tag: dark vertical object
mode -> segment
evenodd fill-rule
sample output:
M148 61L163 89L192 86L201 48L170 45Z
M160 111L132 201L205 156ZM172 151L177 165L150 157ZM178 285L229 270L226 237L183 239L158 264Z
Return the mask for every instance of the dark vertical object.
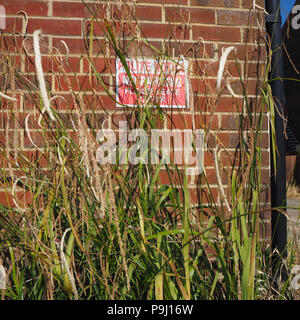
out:
M274 167L273 154L271 151L271 200L272 208L278 207L282 207L286 211L286 182L285 145L284 126L282 115L279 114L285 112L285 105L284 84L282 80L275 80L270 82L275 104L276 102L275 119L275 127L278 152L276 154L276 168ZM282 46L282 35L280 9L280 0L266 0L266 10L269 14L266 18L266 28L271 40L272 55L271 70L269 77L270 80L274 79L283 78L283 62L281 44ZM280 213L276 210L273 209L271 218L272 234L272 250L278 249L278 254L274 254L273 259L274 265L282 262L281 259L286 257L287 233L287 220L285 215ZM282 280L287 280L287 272L284 266L282 264L281 274Z
M285 78L284 82L285 98L286 98L285 105L288 121L288 125L297 141L296 140L296 144L299 144L300 140L300 110L299 106L300 96L299 84L300 78L300 74L296 71L300 71L300 52L299 48L300 38L300 30L296 29L292 26L292 22L298 21L299 11L294 12L296 13L291 12L287 18L286 22L282 27L282 40L285 46L283 53L284 77ZM293 154L297 154L295 143L292 138L291 140L294 148ZM294 5L300 6L300 0L296 0ZM296 79L294 80L286 80L288 79ZM291 4L294 1L290 0Z

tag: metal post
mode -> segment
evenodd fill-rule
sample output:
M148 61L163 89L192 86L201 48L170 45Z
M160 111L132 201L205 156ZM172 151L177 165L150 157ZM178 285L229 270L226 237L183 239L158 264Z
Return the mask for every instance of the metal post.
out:
M273 153L271 151L271 202L272 208L280 207L284 210L286 210L286 174L285 151L284 121L282 116L285 115L285 105L284 85L282 80L275 80L270 82L274 101L276 105L275 112L275 126L277 147L276 160L276 168L274 165ZM271 70L269 77L270 80L274 79L283 78L283 74L282 39L280 8L280 0L266 0L266 10L268 13L266 20L266 28L271 40L272 57ZM273 261L274 265L282 262L282 258L287 256L286 248L287 242L287 220L285 215L276 210L272 210L271 222L272 232L272 249L278 252L273 255ZM282 280L287 280L287 272L284 266L282 264L281 275Z

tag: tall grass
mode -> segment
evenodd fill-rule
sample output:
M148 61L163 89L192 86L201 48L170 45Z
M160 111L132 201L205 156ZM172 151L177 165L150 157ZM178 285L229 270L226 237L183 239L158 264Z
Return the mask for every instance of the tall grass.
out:
M274 107L267 77L270 56L266 56L264 63L259 63L265 47L263 30L259 29L256 45L245 43L246 52L252 47L253 52L246 56L243 70L237 58L233 59L238 75L237 79L241 89L237 95L231 87L227 71L229 50L225 50L221 59L204 68L200 67L198 76L206 89L205 96L206 105L212 120L225 89L224 81L235 102L233 112L237 113L238 142L233 159L212 129L210 119L204 126L207 151L213 156L218 183L218 202L204 171L199 182L199 204L193 204L190 198L188 168L177 164L151 164L141 161L137 164L122 164L118 156L115 164L98 165L95 151L99 145L98 129L107 128L110 122L105 115L97 122L97 108L101 103L100 89L115 102L113 73L100 72L96 65L98 56L106 58L106 71L111 66L111 56L106 55L108 47L122 63L137 95L141 95L135 84L126 60L129 50L146 59L145 52L158 61L168 59L175 60L166 40L163 49L155 47L143 35L132 6L122 2L123 20L105 19L101 22L97 17L97 10L90 12L90 32L83 40L87 45L87 54L82 56L89 65L86 80L90 89L79 88L80 75L79 66L70 72L68 44L63 44L66 54L57 51L50 56L53 67L67 87L68 95L57 96L51 92L39 59L40 31L35 32L34 54L21 48L10 52L20 37L26 49L25 35L14 34L10 39L2 37L1 67L3 71L1 92L12 88L8 80L18 85L11 94L1 95L2 113L5 124L1 151L2 171L1 187L6 191L8 206L0 205L0 263L4 266L6 287L2 292L2 299L291 299L293 295L289 280L275 290L271 269L271 248L264 240L263 216L271 209L263 206L261 164L262 157L261 144L264 113L269 112L272 118ZM122 107L131 128L142 129L149 133L151 129L158 128L164 116L170 117L170 112L160 107L156 92L150 90L137 108ZM25 104L34 105L35 115L24 115L23 131L19 129L22 113L8 96L14 98L20 93ZM247 88L250 67L256 63L262 67L256 70L257 86L254 95L250 96ZM37 82L17 64L16 56L25 62L29 57L36 68ZM18 137L23 133L35 148L30 151L22 149ZM212 86L210 73L217 64L219 72L217 90ZM72 113L65 113L56 107L63 100ZM162 184L161 170L165 170L170 182ZM98 39L92 32L97 28L102 30L104 36ZM202 110L196 98L191 107L195 111ZM200 61L195 55L189 61L196 64ZM225 169L227 173L227 188L222 175ZM294 256L289 256L285 264L290 265ZM210 146L211 137L218 142ZM243 101L243 108L239 109L239 100ZM225 166L224 160L233 160ZM254 16L259 17L259 11L255 11ZM165 76L159 80L164 84ZM203 54L205 58L205 40Z

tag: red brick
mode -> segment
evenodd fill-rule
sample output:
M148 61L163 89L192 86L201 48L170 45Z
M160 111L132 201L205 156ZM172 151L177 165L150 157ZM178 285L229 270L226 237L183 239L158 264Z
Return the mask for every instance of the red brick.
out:
M189 8L181 7L173 8L167 7L166 9L165 7L166 20L172 22L189 23L187 22L193 23L202 24L211 24L215 23L215 10L211 9L197 8Z
M13 201L14 197L12 196L11 192L7 191L0 191L0 203L4 206L12 208L16 207L15 206L15 205Z
M41 148L44 146L45 142L43 137L41 133L42 132L38 132L35 130L30 130L30 135L31 139L37 147ZM26 132L24 135L24 148L36 148L31 142Z
M229 114L227 115L222 115L222 120L221 129L224 130L238 130L240 126L240 119L239 115Z
M130 45L127 44L129 43L124 43L124 51L127 56L141 56L146 57L153 58L157 53L162 51L162 41L149 41L148 39L147 43L146 43L139 41L130 41ZM111 52L114 53L114 49L111 49Z
M39 37L40 50L41 54L45 54L49 53L49 37L48 37L43 34ZM34 55L34 52L33 41L32 37L27 37L28 40L24 42L24 45L26 49L29 54ZM33 64L30 62L35 60L33 59L27 59L28 65ZM45 61L44 57L42 62ZM47 59L49 59L48 57Z
M247 56L248 63L251 61L255 62L258 61L264 61L265 57L265 48L264 44L258 51L257 48L252 44L247 44L249 45L235 43L234 46L235 47L237 51L233 51L229 54L228 59L233 59L237 58L243 60L245 60ZM220 44L219 49L219 56L221 56L223 48L225 48L229 46L227 45Z
M239 166L239 159L238 159L235 151L231 151L227 150L229 151L224 152L221 158L220 165L220 166L225 167L229 166L230 167L234 166L232 165Z
M261 172L261 182L264 183L270 184L270 170L268 169L262 169Z
M230 97L221 97L218 101L216 109L216 112L241 112L243 104L243 102L242 98L237 99Z
M217 7L239 7L239 0L191 0L191 5L194 6L200 6Z
M84 76L78 75L70 75L68 77L70 81L71 86L74 91L86 92L87 91L91 92L92 90L93 89L97 91L104 91L104 90L101 84L94 75L91 78L91 82L88 75ZM70 89L67 80L62 76L58 76L56 77L55 78L55 91L69 91ZM109 79L106 77L102 77L105 83L109 83Z
M245 8L250 9L251 6L252 8L253 0L242 0L242 7ZM265 0L256 0L256 4L263 8L264 8L265 2Z
M31 93L33 94L29 97L25 97L23 105L24 110L26 111L31 110L35 110L36 112L37 108L36 110L38 103L39 99L38 94Z
M28 32L31 33L38 29L42 29L43 34L59 35L76 36L81 36L81 21L77 20L73 20L53 19L30 19L28 25Z
M93 110L115 110L116 108L116 102L110 97L106 94L100 95L91 94L87 94L83 99L88 109L89 108L93 108Z
M255 80L247 80L243 85L239 79L237 80L233 80L235 81L231 82L231 86L234 92L239 95L243 95L245 90L247 96L254 95L256 95L258 89L257 86L257 81ZM222 92L225 94L230 94L228 90L227 89Z
M190 197L191 202L195 204L200 203L202 204L217 203L219 198L219 193L217 188L213 187L212 186L208 192L207 188L200 188L202 189L196 188L191 188L189 189Z
M215 133L216 144L214 145L216 146L221 143L223 145L226 147L227 146L229 146L229 137L228 133L222 132L217 132L219 133Z
M68 59L64 59L62 66L64 69L66 73L79 73L80 71L80 63L81 59L78 57L68 57ZM53 70L56 74L57 73L60 71L60 66L61 66L60 62L58 65L56 59L54 59L52 72ZM46 69L45 70L46 72Z
M44 72L46 73L53 70L53 63L52 58L47 56L43 56L42 59L42 67ZM25 61L25 71L28 72L35 72L36 70L35 65L33 60L27 59Z
M18 33L22 34L23 27L23 23L24 21L23 16L19 16L15 18L9 17L6 18L6 23L4 31L6 33L11 33L9 34L20 32ZM10 40L12 40L11 38Z
M119 129L120 127L120 122L122 121L126 121L128 130L138 128L137 120L134 114L131 114L125 111L125 112L120 113L115 113L111 114L111 125L112 129ZM121 112L121 110L117 109L117 112L119 111Z
M173 54L176 56L184 55L187 58L199 59L204 58L213 58L215 54L215 45L211 43L205 43L205 45L203 45L200 41L198 42L193 41L189 42L171 41L170 41L164 45L169 55L172 56Z
M170 170L168 175L168 172L165 170L160 170L159 175L160 183L164 185L170 185L171 183L177 185L178 185L182 184L183 178L183 170L179 170L179 172L175 170ZM187 178L190 179L190 177ZM170 178L169 176L170 175Z
M49 159L46 159L46 157L45 153L41 153L41 152L37 150L35 151L22 151L21 153L22 155L19 160L20 165L31 163L37 163L37 166L46 168L49 163Z
M29 129L34 129L38 128L38 119L40 115L41 114L35 113L30 113L30 117L29 115L27 122ZM25 128L25 123L26 117L27 117L29 113L22 113L20 114L19 115L19 124L20 128Z
M207 147L210 148L214 148L221 143L222 145L227 146L229 145L229 138L228 133L220 132L216 133L216 131L212 131L211 129L209 134L208 135L208 130L206 130L206 135L208 136L207 143Z
M192 27L194 40L196 38L202 37L205 41L215 41L232 42L232 43L241 41L241 35L240 28L228 27L219 27L199 26L194 26Z
M114 61L112 62L111 60L115 60L113 59L109 60L108 58L107 60L102 57L98 57L93 59L92 60L91 64L92 62L93 67L90 67L90 63L89 60L84 58L83 61L83 71L84 73L89 72L90 68L93 74L94 67L98 73L110 73L115 72L115 65Z
M203 94L207 93L208 87L206 82L201 79L198 79L192 78L190 82L191 84L192 90L194 94Z
M36 90L36 87L38 87L38 84L36 75L31 73L29 74L23 74L22 81L23 82L17 82L15 86L24 91L24 87L26 88L25 90L29 90L27 92L30 90ZM51 88L52 78L52 74L48 74L44 73L44 76L47 90L49 87L49 89ZM25 79L27 79L26 84L27 86L24 85L25 81ZM35 87L31 86L34 85Z
M187 5L187 0L137 0L137 3L145 3L150 4L148 3L162 4L166 5L167 4L174 4L179 6L182 5Z
M64 40L71 51L72 54L83 54L88 52L83 39L81 38L76 39L72 38L73 39L67 38L59 37L54 37L53 40L53 46L57 48L62 48L61 42L59 41ZM93 49L94 53L100 49L97 45L97 41L93 41Z
M7 113L1 112L0 115L0 128L3 129L5 128L8 122L9 120L11 124L12 122L12 116L8 115Z
M270 165L270 155L268 151L261 151L261 165L264 167L269 167Z
M58 97L51 101L53 107L58 110L73 110L75 107L73 96L70 94L61 94L60 92L59 97ZM61 97L63 98L60 98Z
M207 151L204 152L204 167L213 166L214 166L214 160L212 152L207 150Z
M68 135L71 140L72 140L74 144L79 145L79 138L78 133L73 130L69 130L71 131L68 131Z
M268 208L270 207L271 197L271 191L270 184L263 184L262 182L261 187L260 199L262 206L266 203ZM267 211L267 214L264 214L264 219L269 219L269 215Z
M193 67L195 76L200 76L204 73L209 77L217 77L217 75L219 68L219 64L218 62L214 63L211 63L211 61L204 60L206 61L196 60L198 61L194 61ZM225 71L228 71L232 77L238 77L241 72L241 64L239 61L227 59L226 65L225 67Z
M141 35L146 37L147 38L160 38L165 39L163 38L168 38L169 34L169 28L167 24L147 24L143 23L142 25L141 23Z
M240 142L240 134L237 132L229 132L229 143L228 147L233 148L239 147L238 146Z
M6 132L4 132L4 129L0 134L0 143L3 144L8 144L13 147L15 142L15 135L16 133L16 137L17 149L21 144L21 138L20 131L11 130L14 128L14 123L12 122L10 122L10 126L9 127L10 131L8 132L8 136L6 136ZM11 154L13 154L12 152Z
M263 72L265 68L265 64L263 63L258 63L255 61L249 61L246 66L245 70L246 74L246 77L253 78L262 78Z
M58 1L54 1L53 4L53 16L56 17L67 17L74 18L78 17L83 18L89 18L94 15L99 19L105 17L106 7L104 4L90 4L78 2L79 3L61 1L57 2Z
M11 111L13 105L13 107L17 109L16 110L20 111L21 104L20 103L21 94L20 94L16 92L10 91L6 91L6 89L2 90L2 92L8 95L8 96L16 98L18 100L15 102L10 101L3 99L1 99L1 104L0 102L1 108L1 109L5 110L10 109ZM16 90L18 90L18 83L16 80Z
M90 113L88 110L87 113L85 115L88 125L92 128L96 130L102 129L103 124L107 124L108 115L103 113L95 113L93 109L92 111L90 108ZM69 115L67 119L69 124L69 128L72 129L73 127L71 121L70 122L71 116L74 120L74 116ZM77 121L72 121L75 122L75 127Z
M28 16L46 16L48 12L48 5L47 1L31 0L2 0L1 3L5 8L6 12L6 14L17 14L18 11L25 11Z
M182 113L180 114L171 114L167 115L167 128L170 129L191 129L192 127L192 115L190 114Z
M262 130L265 131L269 131L269 117L267 113L264 113L262 117Z
M186 39L186 40L190 39L190 29L185 27L185 26L180 25L180 26L164 24L152 24L142 23L141 26L141 36L144 37L148 38L173 39Z
M261 45L261 39L266 35L258 28L254 27L250 29L246 27L246 24L244 28L242 28L242 33L243 41L248 43L251 44L260 43Z
M136 6L136 15L139 20L147 20L160 21L162 18L162 11L161 7L152 6L146 5L148 6Z
M210 185L217 185L218 183L218 181L215 169L205 169L205 179L203 179L203 184L208 183Z
M142 6L136 5L134 10L130 7L121 7L121 10L117 5L113 6L111 13L113 18L116 19L123 19L130 20L136 18L141 21L147 20L152 21L161 21L162 19L162 11L161 7L156 6L152 6L148 4L147 6Z
M257 81L253 79L247 80L248 81L242 83L239 79L232 79L234 80L230 80L231 87L234 93L241 96L243 95L245 90L247 97L256 95L257 85ZM210 79L204 83L202 80L198 79L192 79L191 82L193 90L197 92L198 93L207 93L208 88L214 92L215 92L216 83L216 79ZM224 95L230 95L231 97L231 94L225 86L224 81L224 79L221 84L221 94Z
M106 30L106 29L105 25L103 21L98 21L98 20L93 23L93 37L103 37ZM88 36L87 40L89 41L90 38L89 37L90 34L92 29L92 25L91 21L84 21L84 34Z
M217 13L218 17L217 19L217 23L220 25L234 25L238 26L247 25L248 23L249 16L249 12L247 11L241 11L223 10L218 10Z
M218 116L217 114L212 115L208 114L204 114L203 113L195 115L195 122L196 128L208 128L209 122L210 124L210 130L215 130L219 129L219 125Z

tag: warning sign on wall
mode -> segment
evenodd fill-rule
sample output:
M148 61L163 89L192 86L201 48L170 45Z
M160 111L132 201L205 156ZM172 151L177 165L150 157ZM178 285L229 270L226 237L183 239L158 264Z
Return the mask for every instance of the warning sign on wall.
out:
M187 75L188 65L188 61L184 59L178 61L162 60L158 61L153 59L126 59L128 70L123 64L120 59L116 59L116 98L118 107L128 106L132 107L145 106L159 106L162 108L189 108L189 95Z

